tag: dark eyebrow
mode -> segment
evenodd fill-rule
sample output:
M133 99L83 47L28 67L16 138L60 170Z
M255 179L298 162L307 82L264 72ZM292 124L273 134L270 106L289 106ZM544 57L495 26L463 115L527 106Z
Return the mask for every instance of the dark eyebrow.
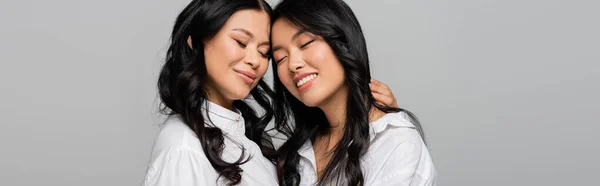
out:
M250 32L249 31L242 28L236 28L231 30L238 31L242 32L246 34L252 38L255 36Z
M292 41L296 39L301 35L307 31L301 30L298 31L298 32L293 35L291 39ZM283 47L279 46L275 46L272 48L272 52L274 52L281 49Z

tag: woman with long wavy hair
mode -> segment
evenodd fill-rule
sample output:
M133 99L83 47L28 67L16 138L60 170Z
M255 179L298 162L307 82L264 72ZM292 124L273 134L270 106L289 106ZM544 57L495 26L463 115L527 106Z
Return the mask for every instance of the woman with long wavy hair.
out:
M270 137L265 128L272 118L273 111L270 99L274 94L262 78L267 69L270 50L269 34L272 9L264 0L193 0L177 17L171 36L171 40L166 59L158 80L158 88L163 107L160 111L169 116L162 127L153 147L150 162L143 185L162 186L191 185L277 185L276 174L273 160L277 158ZM392 94L381 94L381 101L386 104L396 104ZM373 87L374 92L390 92L386 85L378 84ZM253 109L247 101L257 103L263 114Z
M272 91L262 79L268 67L270 46L269 33L272 10L264 0L194 0L178 15L173 29L165 63L161 70L158 82L158 88L163 107L161 111L169 116L162 127L153 147L150 163L144 181L144 185L158 185L162 186L187 185L276 185L274 164L264 156L274 155L270 137L264 129L272 118L271 98ZM264 114L260 115L245 100L248 96L262 108Z
M431 157L423 139L423 134L419 122L411 112L397 107L389 107L378 103L368 87L371 79L366 43L359 23L349 6L341 0L283 0L275 7L271 37L275 81L274 86L275 94L274 105L276 129L290 137L279 149L280 155L277 161L278 180L280 185L364 185L373 186L377 185L426 186L435 185L436 174Z

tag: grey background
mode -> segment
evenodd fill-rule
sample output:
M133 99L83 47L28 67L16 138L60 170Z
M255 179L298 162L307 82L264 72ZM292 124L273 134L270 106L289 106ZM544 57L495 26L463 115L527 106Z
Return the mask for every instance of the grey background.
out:
M402 106L416 113L423 123L438 172L440 186L569 185L594 185L599 169L600 150L598 146L599 114L600 47L599 2L579 0L464 0L442 1L404 0L348 0L361 22L368 42L374 77L390 85ZM175 16L189 0L113 0L93 1L71 0L29 0L11 1L1 0L0 5L0 123L0 185L139 185L144 175L152 143L161 121L156 111L157 100L155 82Z

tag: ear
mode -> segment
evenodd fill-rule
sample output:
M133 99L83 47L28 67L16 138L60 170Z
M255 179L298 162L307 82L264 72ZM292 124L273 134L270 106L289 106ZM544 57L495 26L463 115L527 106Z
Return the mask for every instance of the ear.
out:
M188 36L187 41L187 43L191 50L192 49L193 49L192 45L192 41L191 36Z

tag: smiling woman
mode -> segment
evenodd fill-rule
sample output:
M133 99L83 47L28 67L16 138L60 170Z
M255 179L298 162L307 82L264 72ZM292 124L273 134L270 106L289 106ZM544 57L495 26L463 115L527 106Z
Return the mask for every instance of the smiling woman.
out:
M158 87L163 107L162 112L170 116L162 127L153 147L150 163L144 181L144 185L161 186L184 185L276 185L274 165L262 155L273 155L272 145L264 129L272 117L272 111L268 97L272 92L262 78L268 67L268 56L270 48L269 38L271 9L267 3L261 0L238 0L234 1L214 0L193 0L178 16L172 34L166 62L163 67L158 82ZM266 111L264 115L258 115L244 100L250 95Z
M424 141L420 124L412 113L403 109L379 104L374 94L369 91L370 73L366 43L359 23L351 9L341 0L283 0L276 6L272 34L275 84L275 123L278 130L290 138L280 147L277 167L279 184L287 186L308 185L354 185L385 186L389 185L416 186L435 186L436 173L432 160ZM295 121L295 126L286 125L287 121Z
M169 116L156 139L143 185L171 186L176 185L278 185L276 178L276 170L273 162L278 154L274 149L270 136L265 129L273 116L270 99L274 93L262 79L267 70L270 51L271 9L263 0L193 0L177 18L171 37L171 44L167 53L167 59L162 69L158 82L160 97L164 107L161 112ZM249 96L265 111L263 115L258 115L256 111L245 101ZM396 104L393 95L389 93L380 100L388 104ZM373 92L390 92L387 87L375 85L371 88Z
M257 85L261 77L265 74L268 67L268 54L270 49L269 36L269 15L261 10L248 9L236 11L213 38L203 42L207 76L206 85L208 100L232 110L232 100L240 100L247 97L251 89ZM192 36L188 37L188 46L193 47Z
M278 42L274 45L273 54L277 65L285 68L278 68L278 76L282 83L287 87L291 94L296 97L309 107L314 107L320 105L341 105L338 103L331 103L327 102L326 98L339 97L347 97L342 93L347 91L347 87L344 84L344 71L341 63L339 62L332 49L322 37L306 31L299 29L287 20L282 19L273 26L273 30L278 31L273 36L273 40ZM309 91L313 84L321 84L316 86Z

